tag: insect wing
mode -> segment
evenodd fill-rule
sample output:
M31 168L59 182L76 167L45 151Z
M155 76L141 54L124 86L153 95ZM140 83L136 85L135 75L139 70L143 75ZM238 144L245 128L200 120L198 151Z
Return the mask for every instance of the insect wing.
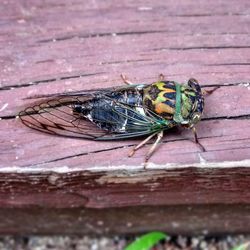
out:
M73 113L73 108L72 108L75 104L79 104L92 98L94 96L85 94L87 95L75 96L64 96L47 100L43 102L27 108L23 111L20 112L19 116L22 122L27 126L33 129L50 134L68 137L79 138L94 139L101 136L105 134L105 131L102 130L89 121Z
M82 138L96 140L107 140L122 139L141 136L155 132L163 129L159 125L159 119L152 115L143 107L136 107L119 102L100 92L91 92L87 93L86 92L80 94L76 93L68 95L64 94L57 97L53 97L43 102L39 103L20 112L19 116L22 122L27 126L33 129L50 134L55 135L74 138ZM122 130L118 132L112 132L102 129L79 114L74 113L73 110L74 105L78 105L97 97L97 96L105 101L106 105L100 107L99 111L104 113L108 111L116 115L117 116L112 115L112 120L107 116L99 117L99 123L109 123L112 125L118 123L122 120L127 120L126 127ZM139 111L145 109L144 113ZM148 112L148 116L144 114Z

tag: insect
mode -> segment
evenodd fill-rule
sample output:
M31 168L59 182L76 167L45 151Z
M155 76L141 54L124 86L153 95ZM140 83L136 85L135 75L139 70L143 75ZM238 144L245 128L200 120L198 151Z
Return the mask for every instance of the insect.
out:
M204 100L203 93L197 80L191 79L185 84L180 84L174 81L165 81L162 74L159 80L151 84L134 84L128 81L126 77L122 75L122 79L127 84L120 87L94 90L90 90L53 95L48 96L44 101L26 109L20 112L19 116L22 122L27 126L33 129L50 134L67 137L89 139L98 141L105 140L125 139L135 137L148 136L143 141L133 148L129 155L130 157L140 148L148 142L151 138L156 137L156 140L146 155L144 167L155 150L157 145L162 139L164 131L177 126L181 126L192 129L196 142L204 149L198 140L195 125L200 121L204 106Z

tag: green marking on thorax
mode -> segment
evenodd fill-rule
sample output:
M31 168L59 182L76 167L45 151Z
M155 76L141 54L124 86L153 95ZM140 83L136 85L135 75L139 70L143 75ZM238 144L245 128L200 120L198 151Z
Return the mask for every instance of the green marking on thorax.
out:
M177 83L176 84L176 98L175 109L175 113L173 118L176 123L182 123L184 120L182 116L181 109L182 102L181 101L182 97L181 99L181 85Z
M161 90L160 94L159 94L154 102L155 103L160 103L165 101L167 99L163 96L162 96L164 93L165 88L164 87L164 83L162 82L156 82L155 85L159 90Z

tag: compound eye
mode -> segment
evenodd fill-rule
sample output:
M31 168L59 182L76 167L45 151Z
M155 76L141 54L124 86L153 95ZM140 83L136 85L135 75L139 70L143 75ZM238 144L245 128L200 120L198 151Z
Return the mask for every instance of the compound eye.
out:
M190 80L189 78L188 85L189 86L196 91L200 92L201 91L200 86L197 80L193 78L191 78Z
M198 81L196 79L192 78L188 80L188 84L190 87L194 86L199 85Z
M201 118L201 114L199 113L194 113L194 115L192 117L192 123L196 123L195 124L199 122Z

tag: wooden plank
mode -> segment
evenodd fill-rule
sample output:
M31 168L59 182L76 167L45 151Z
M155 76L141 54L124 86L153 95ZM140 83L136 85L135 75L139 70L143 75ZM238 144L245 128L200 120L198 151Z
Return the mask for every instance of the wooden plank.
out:
M135 210L133 207L125 208L96 209L76 208L61 209L51 208L46 209L34 207L1 209L0 220L1 233L10 234L48 234L57 235L63 232L69 234L93 234L103 235L134 234L143 233L147 230L153 231L166 230L169 234L176 235L177 232L186 235L202 234L207 235L211 234L216 235L226 232L233 234L237 232L242 233L246 232L245 228L249 228L249 205L244 205L228 205L194 206L190 205L178 206L161 206L139 207ZM241 222L244 222L244 229Z
M139 169L143 168L143 158L149 147L146 147L137 152L134 157L128 158L128 154L133 146L137 144L140 140L131 140L111 142L96 142L85 140L75 140L56 137L52 139L51 136L38 134L25 128L19 129L19 121L8 120L5 125L1 134L7 138L0 146L5 153L2 158L0 167L5 169L14 166L24 170L26 166L31 167L40 166L48 170L55 170L59 167L69 166L70 169L76 167L76 169L91 169L91 167L115 166L119 169L129 170L129 166L135 166ZM178 164L178 163L187 164L210 162L236 161L247 160L249 156L249 151L250 129L248 120L233 120L224 120L204 121L198 127L201 142L204 146L207 152L202 152L200 148L194 144L192 135L190 131L180 131L183 133L174 132L165 136L162 144L152 157L151 162L155 163L160 168L171 163ZM15 134L9 134L9 131L14 131ZM27 138L22 138L25 132Z
M0 233L132 233L150 230L166 230L171 233L245 233L250 231L249 209L250 197L249 187L250 179L250 86L249 82L250 62L250 34L249 1L223 1L198 4L192 0L174 2L156 1L152 4L144 1L55 1L19 1L9 0L0 6L0 106L0 156ZM122 85L119 74L124 72L135 83L153 82L160 73L164 73L167 79L185 82L191 77L197 78L203 87L220 86L218 90L206 98L204 118L197 126L199 138L207 151L203 152L193 143L192 133L187 130L175 130L167 132L162 144L150 160L147 171L143 169L143 159L152 141L131 158L127 157L128 153L140 140L136 139L112 142L98 142L60 138L41 134L24 127L15 115L35 100L27 98L40 94L60 93L69 91Z

